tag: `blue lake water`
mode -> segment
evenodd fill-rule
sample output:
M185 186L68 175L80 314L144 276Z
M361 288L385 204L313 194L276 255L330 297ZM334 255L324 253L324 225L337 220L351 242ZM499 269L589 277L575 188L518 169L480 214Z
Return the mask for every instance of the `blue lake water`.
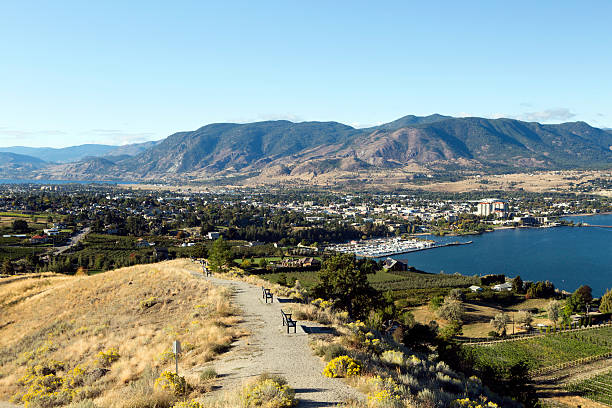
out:
M437 241L445 242L454 241L474 241L469 245L440 248L395 256L424 271L435 273L459 273L467 275L497 273L502 273L512 277L519 275L525 280L539 281L544 280L551 280L558 288L573 291L584 283L592 287L594 296L601 296L607 289L612 288L612 228L584 227L557 227L540 229L526 228L501 230L481 235L461 237L431 237ZM612 215L595 215L583 217L566 217L575 222L582 222L594 225L612 225Z

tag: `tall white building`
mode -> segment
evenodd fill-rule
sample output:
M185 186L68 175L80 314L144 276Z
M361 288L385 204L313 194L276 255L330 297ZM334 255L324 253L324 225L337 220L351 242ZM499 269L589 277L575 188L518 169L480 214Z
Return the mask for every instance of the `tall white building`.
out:
M481 201L477 205L477 210L476 214L479 216L488 216L494 214L500 217L505 217L508 212L508 202L504 200L496 199L486 199Z

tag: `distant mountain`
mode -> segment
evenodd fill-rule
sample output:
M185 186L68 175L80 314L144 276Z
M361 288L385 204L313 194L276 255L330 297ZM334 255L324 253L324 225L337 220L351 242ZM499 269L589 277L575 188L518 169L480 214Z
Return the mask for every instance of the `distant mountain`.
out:
M0 152L0 172L4 178L27 178L30 172L44 168L48 164L45 162L35 157L12 153Z
M436 114L422 117L412 115L408 115L394 121L388 123L373 127L362 129L360 130L368 131L373 132L371 131L382 130L391 131L410 126L414 125L435 123L442 120L451 119L453 117Z
M6 152L32 156L48 162L61 163L75 162L83 159L87 157L98 157L124 155L134 156L153 146L158 142L154 141L152 142L146 142L121 146L117 146L98 144L86 144L62 148L53 148L43 147L39 148L19 146L9 147L0 147L0 152Z
M222 177L261 178L267 181L298 177L306 181L310 177L324 175L376 173L380 175L400 169L417 168L424 171L524 171L534 169L558 169L603 167L612 168L612 133L578 122L550 125L507 119L456 118L436 114L427 117L407 116L386 124L366 129L358 129L336 122L309 122L271 121L241 124L226 123L210 124L194 131L176 133L134 155L106 153L105 157L88 158L66 164L47 166L37 172L41 177L95 179L155 180L204 180Z

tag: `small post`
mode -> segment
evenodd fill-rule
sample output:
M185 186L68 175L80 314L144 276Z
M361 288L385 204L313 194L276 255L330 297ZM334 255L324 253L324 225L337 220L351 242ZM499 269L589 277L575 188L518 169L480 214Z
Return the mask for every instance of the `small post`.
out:
M176 339L173 343L173 352L175 356L175 363L176 373L178 376L178 355L180 354L181 350L181 345L179 341L177 340Z

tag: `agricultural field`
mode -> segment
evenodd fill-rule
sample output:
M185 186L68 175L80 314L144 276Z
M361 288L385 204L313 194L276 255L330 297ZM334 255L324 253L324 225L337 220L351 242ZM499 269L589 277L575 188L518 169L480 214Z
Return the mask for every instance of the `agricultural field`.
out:
M519 341L511 341L496 343L489 345L471 346L467 345L462 349L467 358L473 359L476 366L510 366L525 360L530 370L547 367L584 358L612 352L612 327L603 327L580 331L552 334Z
M109 235L97 234L89 234L75 249L75 251L69 254L70 258L78 260L78 265L85 265L88 270L94 273L111 269L118 267L150 262L154 262L153 253L154 247L145 247L141 248L137 247L137 238L133 237ZM170 253L177 257L184 257L189 256L191 248L171 247L176 244L173 240L166 237L147 237L148 242L154 242L157 247L167 247Z
M612 370L608 372L567 386L567 390L581 396L612 407Z
M421 272L389 272L380 270L373 274L368 276L368 280L375 289L385 292L391 291L394 299L398 301L400 307L426 304L434 296L445 295L453 288L464 288L479 283L479 278L452 274L432 274ZM312 271L278 272L262 274L261 277L274 283L281 283L285 281L290 285L298 279L303 287L310 288L316 283L316 272Z

